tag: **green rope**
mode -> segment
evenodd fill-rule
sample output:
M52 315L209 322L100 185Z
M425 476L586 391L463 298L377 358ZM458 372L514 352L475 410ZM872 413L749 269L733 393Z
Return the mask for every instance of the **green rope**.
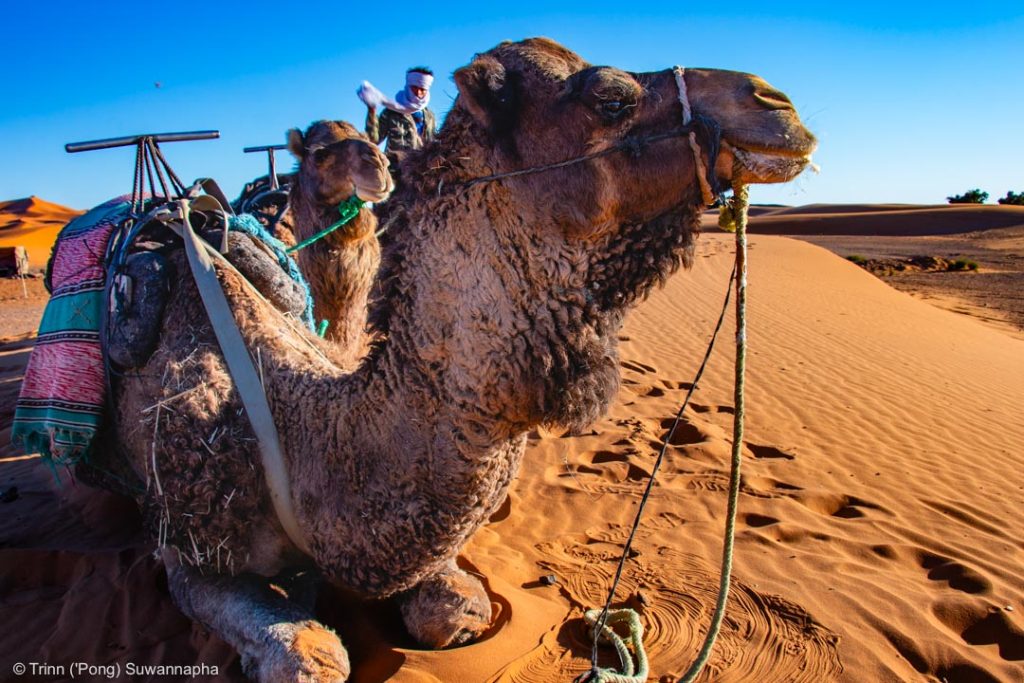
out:
M318 241L348 223L358 215L359 211L365 202L354 195L338 204L338 211L341 217L339 220L318 233L294 246L287 249L285 252L290 254L298 251Z
M679 683L692 683L707 663L724 618L730 587L734 545L735 530L740 484L740 475L745 404L744 396L746 353L747 250L746 231L747 224L748 188L736 181L731 202L731 212L736 228L736 342L733 437L729 494L719 593L714 613L703 645L696 659L687 672L679 679Z
M622 669L621 673L610 669L597 668L596 675L587 680L593 683L646 683L649 672L649 664L642 640L644 629L636 610L626 608L608 611L600 636L613 644L618 654ZM619 623L628 624L630 642L635 653L636 661L636 669L625 642L611 627ZM587 610L584 616L586 623L593 628L598 622L602 613L601 609Z
M723 201L719 222L722 228L736 233L736 261L730 282L736 280L736 354L734 399L735 403L730 481L719 593L711 623L697 658L686 673L679 679L679 683L692 683L707 663L724 619L731 581L736 520L740 485L740 474L745 406L744 396L746 355L747 213L749 201L747 187L736 180L733 195L727 206ZM589 626L595 626L601 622L602 613L606 614L600 636L616 648L622 667L621 672L596 666L596 648L591 670L576 678L587 683L642 683L647 680L648 662L642 641L643 628L637 613L631 609L609 610L608 605L603 609L588 610L583 617ZM608 626L615 623L627 623L630 633L629 638L638 663L636 674L624 640ZM683 406L685 407L703 372L718 333L717 327L702 364ZM646 492L634 525L634 533L646 502ZM660 455L648 487L648 493L660 463ZM717 326L720 327L726 311L724 307ZM674 424L665 441L671 438ZM591 633L596 639L596 627ZM729 299L727 290L726 307Z

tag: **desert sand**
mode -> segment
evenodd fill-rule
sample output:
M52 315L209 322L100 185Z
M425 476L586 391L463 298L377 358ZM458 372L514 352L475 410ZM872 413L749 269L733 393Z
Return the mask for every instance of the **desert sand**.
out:
M946 205L821 204L795 207L759 207L750 226L755 233L790 235L823 246L844 257L855 256L888 262L922 256L978 263L979 269L969 272L920 272L914 269L897 272L874 269L875 274L894 287L924 299L935 305L969 315L1024 339L1024 217L1024 207L997 205Z
M25 246L28 252L31 269L41 269L45 267L57 234L66 223L82 212L32 196L22 199L0 202L0 247Z
M1007 328L937 307L894 288L824 247L780 236L751 237L747 417L733 590L724 629L701 681L1024 681L1024 340ZM520 476L503 508L464 550L462 565L484 576L495 606L495 625L479 643L446 652L415 649L390 603L360 603L330 590L321 594L317 615L340 633L351 654L356 682L565 682L586 669L589 647L580 613L601 603L663 436L699 364L722 303L732 259L731 236L709 231L700 238L695 268L678 274L628 317L621 343L622 389L609 416L575 438L546 432L532 435ZM27 334L0 342L0 541L0 681L16 661L217 665L221 675L197 680L244 681L234 651L177 613L130 502L53 476L36 458L20 458L7 446L14 398L33 338ZM732 419L732 314L705 377L673 439L616 599L641 611L654 681L673 681L696 656L718 586ZM835 220L856 220L840 209Z

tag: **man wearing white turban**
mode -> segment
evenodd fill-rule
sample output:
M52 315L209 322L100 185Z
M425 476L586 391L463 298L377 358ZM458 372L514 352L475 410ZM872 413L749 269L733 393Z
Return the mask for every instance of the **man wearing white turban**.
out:
M436 126L435 114L427 107L430 97L429 89L433 81L433 72L425 67L415 67L407 70L405 87L397 93L392 100L365 80L356 92L368 108L365 128L367 136L375 143L386 142L386 150L391 151L420 148L434 138ZM377 107L383 108L378 118Z

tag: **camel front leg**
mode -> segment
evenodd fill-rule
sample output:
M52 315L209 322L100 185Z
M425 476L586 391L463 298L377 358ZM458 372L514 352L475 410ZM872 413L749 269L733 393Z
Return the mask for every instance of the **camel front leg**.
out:
M273 589L267 579L253 575L228 576L200 574L197 570L180 564L172 552L164 551L164 557L172 598L182 612L202 624L231 645L241 654L243 668L247 676L261 683L340 683L347 680L350 670L347 653L336 634L315 620L311 611Z
M404 622L411 635L424 645L439 649L467 643L480 636L489 627L492 615L490 599L480 580L457 567L453 558L436 574L429 577L401 597L400 607Z

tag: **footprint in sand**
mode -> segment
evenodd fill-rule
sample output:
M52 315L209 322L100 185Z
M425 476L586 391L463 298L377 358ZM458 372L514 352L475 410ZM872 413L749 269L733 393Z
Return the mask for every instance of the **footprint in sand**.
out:
M770 516L753 513L748 513L743 516L743 521L748 527L758 528L777 524L781 521L777 518Z
M933 605L932 612L937 619L969 645L981 647L991 645L997 645L1000 658L1007 661L1024 661L1024 629L1012 622L1009 614L997 606L964 601L963 599L941 600Z
M867 517L865 510L871 510L889 512L883 507L851 495L815 492L817 493L799 493L791 496L796 500L809 509L822 515L845 519L854 519Z
M670 431L675 423L675 428L668 440L669 444L675 446L685 446L709 441L713 436L709 431L683 418L676 425L674 417L662 419L660 426L664 431L657 440L652 441L651 446L660 450L662 444L669 435Z
M923 551L918 554L918 562L921 568L927 571L927 578L933 581L944 582L954 589L969 594L986 594L992 591L992 582L979 572L965 565L940 555Z
M709 406L690 402L689 407L695 412L701 414L709 413L730 414L735 414L734 407L721 405Z
M746 441L745 445L753 454L756 459L777 459L794 460L796 456L771 446L753 444Z
M629 454L605 450L602 450L583 455L584 462L589 460L590 466L582 465L577 468L578 472L597 474L606 480L617 484L629 481L646 481L650 476L650 471L634 464L636 458L631 458Z
M787 497L794 492L803 490L801 487L778 480L770 477L760 476L750 476L744 475L742 479L742 485L753 495L760 497L772 498L779 497Z
M624 381L623 383L629 391L638 396L653 398L661 397L665 395L665 390L655 386L640 384L636 382L628 382Z
M622 368L642 374L657 374L657 370L655 367L636 361L625 360L620 362Z

